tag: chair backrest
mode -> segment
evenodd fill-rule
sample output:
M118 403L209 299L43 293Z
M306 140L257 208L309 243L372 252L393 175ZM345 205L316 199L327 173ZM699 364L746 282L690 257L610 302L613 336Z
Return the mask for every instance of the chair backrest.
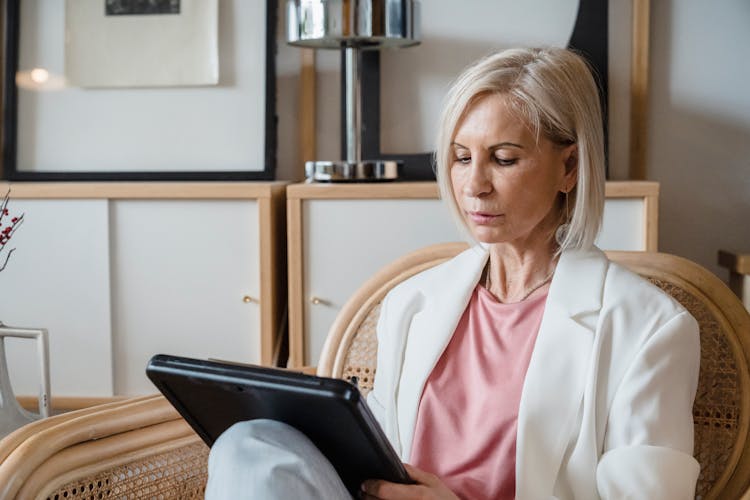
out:
M679 301L696 319L700 325L701 359L699 382L693 411L695 434L694 456L702 466L695 495L699 499L739 498L750 486L750 443L748 439L750 412L750 317L740 301L721 280L704 268L683 258L661 253L633 252L608 252L609 258L644 277ZM404 256L382 270L365 283L345 305L331 328L322 353L317 374L348 379L355 375L364 394L371 390L375 375L377 344L375 330L381 301L391 288L419 272L445 261L468 247L465 243L451 243L432 246Z

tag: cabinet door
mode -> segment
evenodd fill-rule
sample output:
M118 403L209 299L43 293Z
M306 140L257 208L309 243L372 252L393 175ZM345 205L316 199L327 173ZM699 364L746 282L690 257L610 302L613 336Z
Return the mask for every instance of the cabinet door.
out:
M258 203L253 200L117 200L112 205L112 286L115 393L127 395L156 392L143 371L152 355L162 353L202 358L214 358L253 363L260 363L260 315L258 302L243 302L243 296L260 297Z
M108 396L113 394L109 282L108 208L106 200L53 200L20 199L12 200L9 208L14 212L25 212L24 221L7 247L16 248L6 268L0 275L0 319L9 326L43 328L49 330L51 387L52 395L79 396ZM16 395L37 395L39 386L38 363L35 341L8 339L6 356Z
M603 250L626 250L641 251L646 250L645 203L643 198L610 198L605 201L602 228L595 244Z
M360 285L382 267L409 252L434 243L461 240L459 233L446 207L437 199L332 200L316 199L303 201L303 273L306 335L305 356L306 364L316 364L329 328L342 306ZM311 298L321 299L317 305L312 303Z

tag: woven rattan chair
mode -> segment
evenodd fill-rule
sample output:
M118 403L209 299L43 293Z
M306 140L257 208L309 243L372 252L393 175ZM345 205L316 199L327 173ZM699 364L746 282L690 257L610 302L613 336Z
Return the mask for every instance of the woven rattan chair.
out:
M150 498L169 499L202 499L204 494L208 448L162 396L148 396L111 403L52 417L26 425L0 441L0 499L38 499L42 500Z
M677 299L700 322L701 362L699 383L694 407L695 443L694 455L702 467L695 496L701 499L738 499L750 486L750 450L748 444L748 427L750 420L750 379L748 375L750 355L750 317L737 297L715 276L701 266L682 258L666 254L638 252L608 252L609 257L644 277ZM375 374L377 347L375 332L380 303L387 292L397 284L419 272L447 260L467 247L465 243L452 243L432 246L405 256L384 269L364 284L343 308L329 333L318 367L318 374L348 379L355 375L363 392L371 390Z

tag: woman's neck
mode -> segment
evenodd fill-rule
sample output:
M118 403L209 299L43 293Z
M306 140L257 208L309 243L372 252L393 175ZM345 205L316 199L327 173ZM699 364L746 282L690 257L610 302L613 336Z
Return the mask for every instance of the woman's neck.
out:
M490 245L488 265L482 278L484 286L500 301L506 303L520 302L533 294L536 290L540 289L550 281L554 272L557 261L554 244L548 241L541 244L521 247L508 243Z

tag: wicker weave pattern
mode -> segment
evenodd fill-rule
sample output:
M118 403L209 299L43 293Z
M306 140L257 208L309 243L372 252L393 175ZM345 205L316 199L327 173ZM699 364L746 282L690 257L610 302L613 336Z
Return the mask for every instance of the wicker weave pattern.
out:
M162 500L203 499L207 477L207 467L208 447L201 442L173 451L159 454L107 470L101 473L87 477L64 486L48 496L47 500L79 499L84 500L115 499L158 499Z
M721 328L720 324L703 301L677 286L671 283L651 278L649 280L680 302L696 319L700 326L701 362L699 380L695 403L693 408L695 441L694 456L702 466L696 490L696 498L703 498L728 465L728 461L736 443L740 418L740 392L737 362L740 353L734 352Z
M380 304L377 305L371 309L358 329L351 346L346 355L343 374L343 379L350 380L355 375L358 380L358 385L361 392L365 396L372 390L376 368L377 346L376 326L380 312Z

